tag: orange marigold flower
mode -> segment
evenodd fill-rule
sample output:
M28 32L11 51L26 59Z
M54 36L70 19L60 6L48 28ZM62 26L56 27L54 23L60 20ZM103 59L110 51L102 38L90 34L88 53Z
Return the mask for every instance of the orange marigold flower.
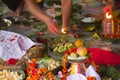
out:
M48 70L44 67L43 66L42 70L45 74L47 71Z
M27 80L31 80L33 79L29 76L25 79Z
M32 61L31 59L32 63L36 63L36 59L32 59Z
M34 75L33 77L32 75L32 80L38 80L39 79L39 75Z
M41 77L42 73L42 71L39 67L38 69L38 73Z

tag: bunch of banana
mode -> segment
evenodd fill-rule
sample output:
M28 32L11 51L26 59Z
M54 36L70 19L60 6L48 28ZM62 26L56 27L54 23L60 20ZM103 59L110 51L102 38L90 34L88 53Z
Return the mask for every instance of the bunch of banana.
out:
M95 38L96 38L100 39L101 37L96 33L95 32L92 36Z

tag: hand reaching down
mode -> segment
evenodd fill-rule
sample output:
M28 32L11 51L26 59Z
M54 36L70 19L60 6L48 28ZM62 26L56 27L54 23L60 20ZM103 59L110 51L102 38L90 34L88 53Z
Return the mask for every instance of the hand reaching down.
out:
M57 23L53 20L51 21L50 21L47 23L48 31L54 35L57 35L59 31Z

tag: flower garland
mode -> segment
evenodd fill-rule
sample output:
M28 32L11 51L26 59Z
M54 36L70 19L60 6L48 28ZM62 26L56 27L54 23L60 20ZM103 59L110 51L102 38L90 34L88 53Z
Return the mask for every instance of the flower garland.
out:
M37 64L36 63L36 59L32 59L31 62L27 63L27 70L26 68L28 77L27 76L26 80L38 80L41 75L43 74L42 69L38 68L36 68Z
M62 59L62 70L63 78L62 76L61 80L66 80L67 72L68 72L67 63L67 55L64 55Z
M26 68L27 74L28 75L26 79L27 80L37 80L43 76L43 74L47 75L43 78L45 79L48 78L48 80L55 80L52 72L47 70L48 69L44 67L42 68L37 68L37 66L36 59L32 59L31 62L27 63L27 70Z

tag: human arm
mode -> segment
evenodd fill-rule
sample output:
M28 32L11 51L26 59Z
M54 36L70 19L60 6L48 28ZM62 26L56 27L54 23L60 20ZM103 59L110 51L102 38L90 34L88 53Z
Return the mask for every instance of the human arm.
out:
M72 7L72 0L61 0L62 10L62 27L68 28L69 26L69 21L71 13Z
M24 0L25 2L26 7L29 12L38 20L44 22L47 26L49 31L54 34L56 35L58 31L58 28L56 22L51 19L51 17L46 14L42 11L43 10L39 8L36 3L35 0Z
M24 6L24 2L25 1L21 0L21 2L17 9L15 11L16 16L20 16L22 14Z
M62 30L64 28L67 34L68 33L69 31L69 23L71 14L72 6L72 0L61 0L62 10ZM74 33L71 33L71 32L68 34L67 35L71 37L79 37L79 35Z

